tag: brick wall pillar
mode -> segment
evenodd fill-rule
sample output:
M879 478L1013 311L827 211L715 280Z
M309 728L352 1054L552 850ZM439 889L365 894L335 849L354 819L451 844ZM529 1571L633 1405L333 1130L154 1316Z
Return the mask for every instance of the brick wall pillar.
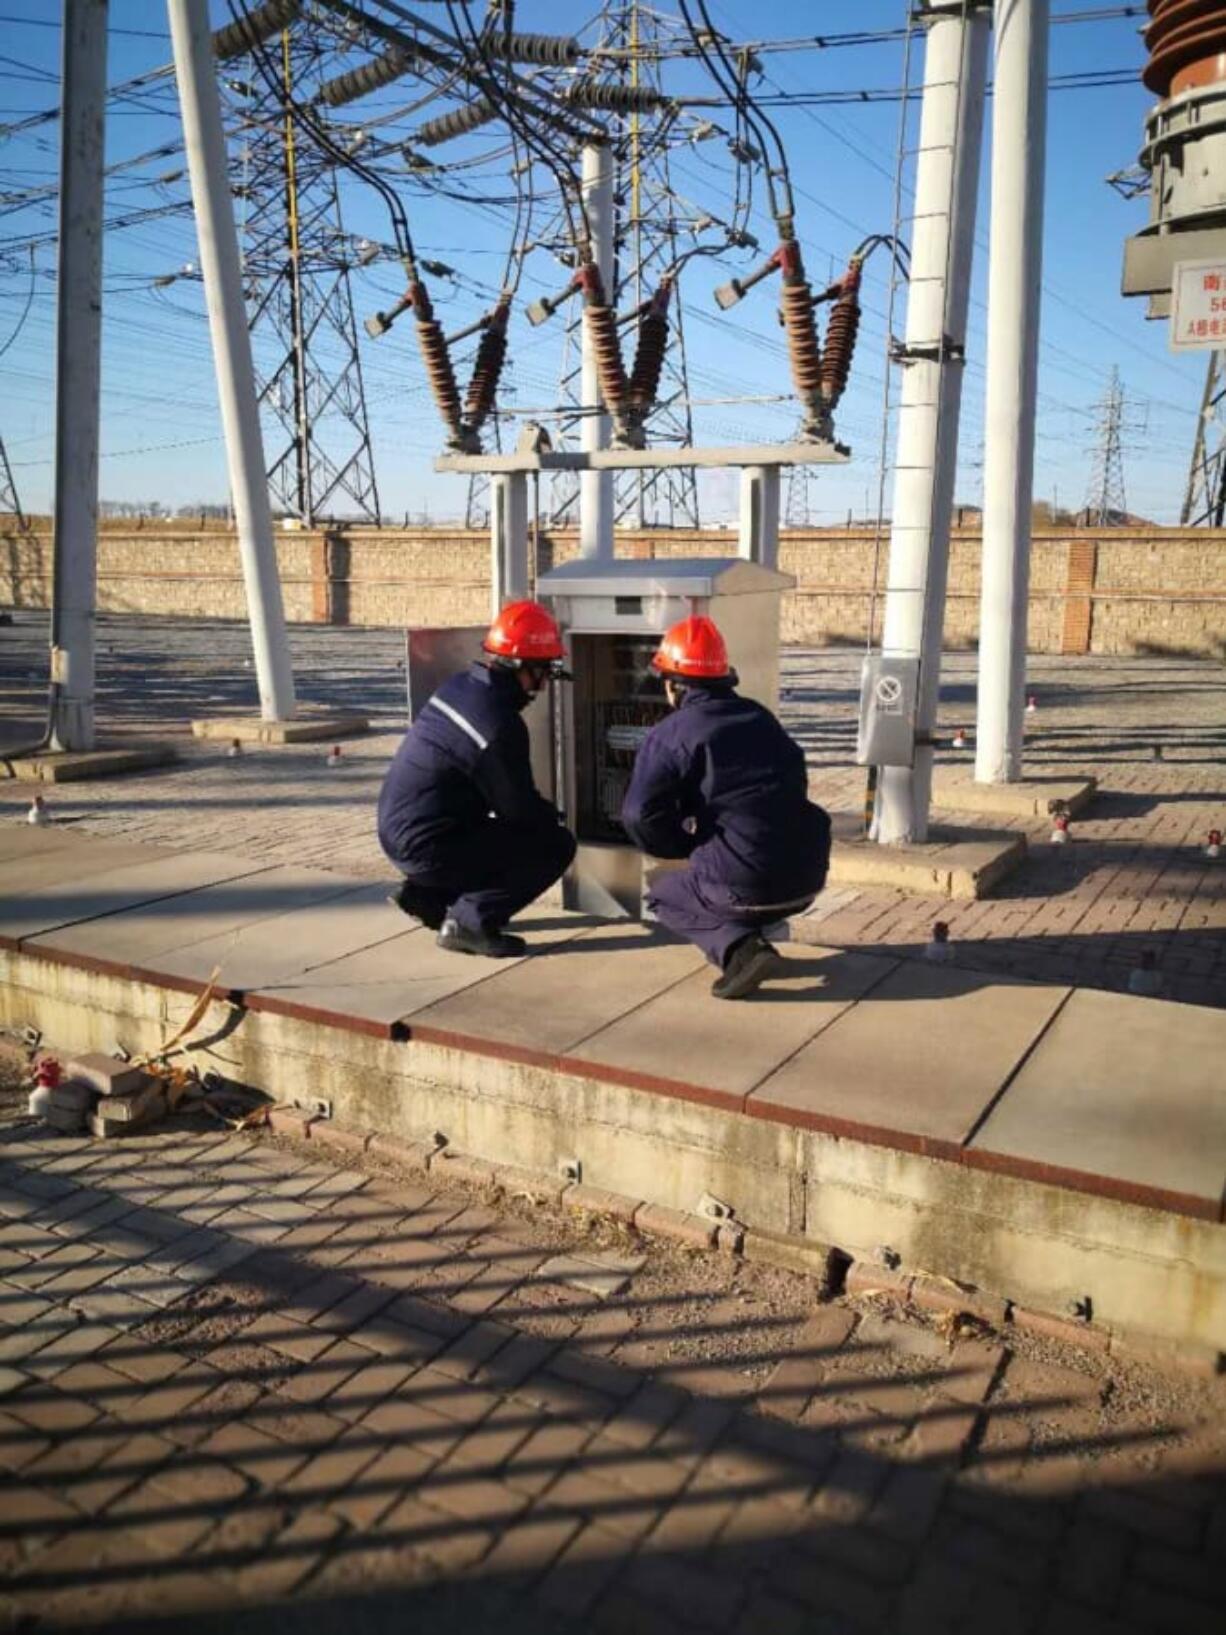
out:
M1090 653L1093 621L1093 595L1096 577L1097 541L1093 539L1074 539L1068 544L1064 613L1061 649L1062 655L1083 655Z
M343 535L322 533L311 540L311 557L312 622L333 625L347 625L350 621L350 584L351 544Z

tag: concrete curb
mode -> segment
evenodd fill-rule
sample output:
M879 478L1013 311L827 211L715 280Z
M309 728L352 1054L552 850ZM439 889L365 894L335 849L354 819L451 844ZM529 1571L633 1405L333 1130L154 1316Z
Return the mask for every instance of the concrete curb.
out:
M1210 1378L1223 1371L1226 1356L1211 1346L1115 1332L1091 1321L1034 1310L1000 1296L937 1276L852 1258L839 1248L753 1229L733 1220L718 1221L590 1185L546 1177L517 1166L500 1164L426 1141L415 1142L347 1128L288 1104L271 1104L268 1109L267 1126L278 1136L311 1141L344 1157L364 1150L416 1172L494 1192L538 1197L563 1208L620 1221L646 1236L664 1239L699 1252L712 1250L816 1278L823 1300L839 1294L864 1297L879 1294L936 1314L967 1313L1006 1336L1014 1328L1090 1351Z

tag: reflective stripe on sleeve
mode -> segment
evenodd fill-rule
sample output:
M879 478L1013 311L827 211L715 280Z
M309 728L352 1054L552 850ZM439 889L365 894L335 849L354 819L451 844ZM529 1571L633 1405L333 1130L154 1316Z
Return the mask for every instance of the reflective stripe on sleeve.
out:
M456 725L483 751L488 748L488 741L469 720L453 707L436 696L429 699L429 705L437 709Z

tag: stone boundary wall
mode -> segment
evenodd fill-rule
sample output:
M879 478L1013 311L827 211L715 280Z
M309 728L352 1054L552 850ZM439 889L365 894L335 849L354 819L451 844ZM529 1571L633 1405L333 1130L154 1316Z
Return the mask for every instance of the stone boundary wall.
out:
M1038 530L1033 541L1029 630L1031 651L1070 654L1174 654L1226 658L1226 530L1151 528ZM284 531L276 536L288 618L293 622L385 626L476 623L488 613L489 542L485 531L442 527ZM237 545L233 532L218 525L105 523L99 539L99 601L102 611L237 619L246 613ZM797 589L784 600L784 640L813 646L864 641L870 615L879 634L888 542L877 553L872 529L836 528L784 531L780 566L797 577ZM23 533L0 520L0 607L45 608L50 594L50 532L44 520ZM951 551L945 643L953 649L973 646L977 638L981 543L977 527L955 531ZM638 557L735 554L735 535L721 530L642 531L619 535L619 554ZM575 554L573 530L543 535L538 554L542 569ZM879 594L872 598L876 555Z

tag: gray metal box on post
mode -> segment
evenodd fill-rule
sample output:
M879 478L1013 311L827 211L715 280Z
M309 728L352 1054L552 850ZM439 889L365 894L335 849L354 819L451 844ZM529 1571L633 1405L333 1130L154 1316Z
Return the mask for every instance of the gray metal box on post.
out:
M862 665L860 711L856 759L858 764L874 766L913 766L915 756L919 663L918 658L901 658L873 655L865 658Z

